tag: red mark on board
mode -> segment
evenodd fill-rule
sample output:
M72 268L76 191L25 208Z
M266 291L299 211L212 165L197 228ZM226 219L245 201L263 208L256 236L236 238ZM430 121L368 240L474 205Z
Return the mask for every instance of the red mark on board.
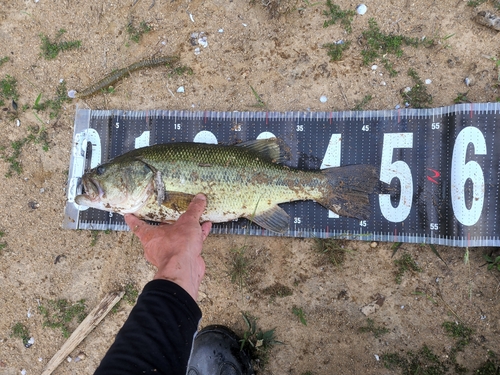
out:
M442 175L441 174L439 171L429 168L426 169L430 171L434 174L431 176L427 176L427 179L432 182L436 184L438 184L438 181L437 183L436 178L438 178Z

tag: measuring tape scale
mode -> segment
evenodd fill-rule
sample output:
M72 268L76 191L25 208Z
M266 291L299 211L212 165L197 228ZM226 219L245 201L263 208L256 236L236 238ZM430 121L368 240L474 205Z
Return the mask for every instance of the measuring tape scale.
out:
M459 104L457 105L431 109L411 109L374 111L318 112L232 112L155 110L151 111L98 111L78 109L75 116L74 140L71 155L67 202L63 226L70 229L127 230L122 216L76 205L73 198L80 193L79 180L85 171L133 149L159 143L180 142L194 142L231 144L252 139L278 137L290 147L291 159L285 163L293 168L316 169L353 164L370 164L379 168L381 181L391 186L391 194L371 195L372 214L369 220L363 221L341 217L313 202L293 202L279 205L290 215L290 229L284 236L325 238L332 237L360 240L440 244L451 246L500 246L500 226L498 222L500 141L496 133L496 120L500 107L499 103ZM223 234L278 235L242 219L234 222L214 224L213 232Z

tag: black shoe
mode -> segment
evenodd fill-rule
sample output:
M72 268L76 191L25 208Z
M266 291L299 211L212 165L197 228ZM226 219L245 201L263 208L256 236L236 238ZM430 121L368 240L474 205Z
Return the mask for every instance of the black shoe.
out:
M215 325L210 325L198 332L194 340L192 352L188 364L188 370L187 375L255 375L248 356L245 352L240 350L240 346L239 339L234 332L225 326Z

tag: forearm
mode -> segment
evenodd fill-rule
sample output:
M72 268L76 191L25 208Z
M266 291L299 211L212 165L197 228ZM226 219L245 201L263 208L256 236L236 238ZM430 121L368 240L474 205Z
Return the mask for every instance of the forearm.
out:
M194 335L201 317L201 312L196 303L188 293L175 283L164 280L154 280L146 285L129 317L117 335L115 341L103 359L94 375L108 374L118 374L122 375L133 374L164 373L185 375Z

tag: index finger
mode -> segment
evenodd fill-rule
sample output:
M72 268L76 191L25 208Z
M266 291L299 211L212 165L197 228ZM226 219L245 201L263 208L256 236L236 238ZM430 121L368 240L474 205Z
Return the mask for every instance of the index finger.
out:
M179 217L178 221L182 221L191 220L195 221L199 223L201 217L206 207L206 199L205 195L201 194L197 194L193 199L189 205L186 211Z

